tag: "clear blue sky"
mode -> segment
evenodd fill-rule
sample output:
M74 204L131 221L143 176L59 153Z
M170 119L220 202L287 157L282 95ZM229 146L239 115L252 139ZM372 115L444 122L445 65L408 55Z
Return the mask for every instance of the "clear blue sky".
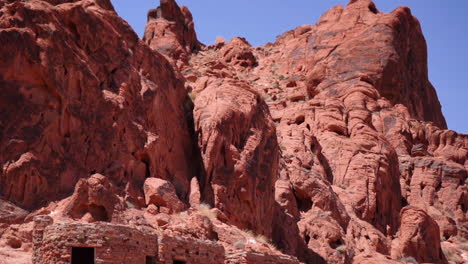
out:
M413 13L420 21L428 44L429 58L429 78L436 88L449 128L462 133L468 133L468 14L468 0L374 0L380 11L388 12L403 4L410 7ZM274 41L276 36L303 24L314 24L323 12L338 4L346 5L349 0L294 0L288 1L278 0L178 0L179 5L187 5L192 12L199 40L206 44L212 44L217 36L222 36L227 40L234 36L245 36L251 44L255 46ZM147 10L159 6L159 0L112 0L116 10L134 29L141 37L144 31Z

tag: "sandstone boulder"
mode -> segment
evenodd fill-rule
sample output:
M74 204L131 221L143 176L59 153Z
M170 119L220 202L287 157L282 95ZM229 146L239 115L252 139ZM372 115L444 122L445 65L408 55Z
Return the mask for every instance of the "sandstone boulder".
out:
M20 223L25 219L29 212L5 200L0 198L0 223L7 224L16 224Z
M253 53L253 49L252 47L245 38L235 37L225 45L221 48L220 52L223 57L223 61L230 64L241 67L246 68L250 68L258 65L257 61Z
M161 53L173 63L176 65L179 60L184 63L188 63L188 58L192 52L197 51L201 45L197 38L191 12L185 6L179 7L175 1L176 0L161 0L158 8L150 10L148 13L148 19L143 39L149 47Z
M117 197L115 188L106 177L100 174L95 174L87 179L82 179L77 183L73 195L65 201L65 205L62 213L76 220L82 219L88 222L101 221L110 222L117 219L119 214L124 208L119 198Z
M176 190L172 184L168 181L156 178L149 178L145 180L144 187L145 200L147 205L153 204L159 207L164 207L169 209L171 213L176 213L182 211L185 207L184 203L181 202L177 195Z
M403 257L414 257L418 262L425 263L445 263L447 262L441 248L440 242L440 234L438 225L425 211L416 207L410 206L401 209L401 224L396 239L393 240L392 245L391 255L394 260Z

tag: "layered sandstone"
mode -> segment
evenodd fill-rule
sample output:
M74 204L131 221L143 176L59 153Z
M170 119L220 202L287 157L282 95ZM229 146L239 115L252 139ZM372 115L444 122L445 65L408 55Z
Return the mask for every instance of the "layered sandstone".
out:
M196 51L201 47L201 43L198 41L191 12L185 6L179 7L174 0L162 0L159 7L148 12L147 19L147 23L143 39L148 46L162 54L172 62L179 61L186 63L191 53Z
M254 48L243 38L235 38L228 42L218 39L215 46L209 46L191 57L192 70L183 72L195 94L206 93L222 79L231 79L240 83L238 87L249 85L261 94L275 123L280 152L278 180L275 189L275 199L279 207L274 218L274 241L286 252L296 255L307 262L349 263L354 259L362 261L378 261L367 258L370 251L391 257L392 243L404 220L400 210L409 204L423 209L441 226L441 230L431 229L430 236L455 237L459 229L466 230L466 167L467 153L466 136L447 129L434 88L427 79L427 49L419 23L408 8L399 8L388 14L379 12L372 1L350 1L347 7L337 6L322 16L316 25L301 26L278 37L277 42ZM417 253L427 256L431 254L428 249ZM203 122L209 122L211 116L203 116ZM202 119L201 115L195 115L196 122ZM196 98L195 109L200 105Z
M192 252L213 252L216 262L237 263L298 263L297 258L304 263L396 263L400 262L459 263L466 261L467 217L468 136L447 129L435 89L428 80L426 44L418 21L405 6L384 14L369 0L352 0L346 7L336 6L323 15L315 25L305 25L280 35L275 42L255 48L244 38L236 37L229 41L219 38L214 45L206 46L197 41L192 14L173 0L161 0L160 7L149 11L144 38L140 40L125 21L119 18L108 0L54 1L0 1L0 85L5 91L0 103L3 114L0 120L0 160L4 165L0 175L0 256L29 264L32 245L36 247L42 243L37 239L45 229L31 220L36 216L79 229L105 222L158 233L160 257L169 262L181 257L197 262L199 255ZM104 224L113 234L112 224ZM51 248L50 259L57 257ZM179 251L176 244L187 250Z
M122 19L118 17L109 1L69 1L65 3L39 1L1 1L0 43L1 49L0 82L4 92L0 102L3 112L0 125L1 141L0 161L3 166L0 177L0 192L7 199L27 209L34 209L51 201L68 196L79 179L98 173L110 178L119 186L121 191L140 188L146 177L155 176L169 180L177 187L182 198L186 198L193 167L190 163L192 150L191 133L186 120L187 102L182 80L177 79L168 62L159 54L151 51ZM131 198L136 199L141 190Z

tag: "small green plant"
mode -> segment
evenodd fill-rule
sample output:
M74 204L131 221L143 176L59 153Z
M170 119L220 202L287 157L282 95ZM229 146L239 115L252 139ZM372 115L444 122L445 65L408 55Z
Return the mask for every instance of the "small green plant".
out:
M459 236L456 237L459 242L464 243L468 242L468 240L463 237Z
M273 87L276 88L280 88L280 86L278 82L276 82Z
M398 261L401 262L411 263L415 264L419 264L414 257L401 257L403 258L399 258Z
M460 245L460 249L465 250L463 251L468 251L468 243L465 243Z
M271 96L270 96L267 94L262 94L263 99L266 101L271 101Z
M200 120L204 120L209 118L212 116L208 114L205 115L203 115L200 119Z
M463 262L463 258L462 260L460 256L459 256L453 252L449 250L444 249L442 250L444 254L447 259L447 260L457 263Z
M262 235L256 235L255 238L256 241L263 243L269 243L269 239L266 236Z
M341 253L343 254L345 253L347 249L346 245L341 245L337 247L336 250Z
M332 214L332 212L330 211L325 211L324 213L323 211L323 215L326 217L327 216L331 216Z
M211 206L207 204L203 203L198 206L198 210L202 215L206 216L211 220L212 220L216 219L216 214L212 211L211 210Z
M236 248L239 249L241 249L241 250L245 248L245 241L243 240L239 240L237 241L232 245Z
M285 76L284 75L280 75L279 78L279 80L284 80L285 78Z
M181 212L177 214L173 215L176 217L180 219L181 220L186 220L188 217L188 213L186 211L182 211L184 212Z
M346 189L347 187L347 185L343 184L339 184L338 186L342 189Z
M129 201L125 201L125 203L127 207L127 208L132 209L136 208L135 207L135 205Z
M192 92L188 92L190 93L188 94L190 98L192 101L193 103L196 99L197 95L197 93L193 91Z
M241 230L244 235L246 236L253 237L254 235L253 231L246 229L242 229L244 230Z

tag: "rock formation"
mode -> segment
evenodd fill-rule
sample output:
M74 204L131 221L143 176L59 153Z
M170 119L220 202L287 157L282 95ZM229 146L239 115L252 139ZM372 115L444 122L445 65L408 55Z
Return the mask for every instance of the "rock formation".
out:
M100 173L112 179L121 189L140 188L146 177L155 176L169 180L177 187L182 198L186 198L193 167L190 163L192 152L191 132L187 125L187 97L181 80L177 79L168 62L159 54L151 51L122 19L118 17L109 1L93 1L89 0L56 4L43 1L2 1L0 35L1 47L0 84L4 92L0 102L4 114L0 123L1 141L0 161L3 166L0 178L0 192L7 199L27 209L34 209L53 200L63 198L70 194L78 180L96 173Z
M229 41L219 38L214 45L205 46L197 40L191 11L172 0L162 0L159 7L149 11L144 38L140 40L127 23L116 14L109 0L80 0L70 1L38 0L22 1L0 0L0 86L4 92L1 98L0 136L2 169L0 173L0 256L8 263L30 263L33 234L33 217L49 217L57 226L109 222L158 233L162 240L187 245L196 240L206 241L220 252L224 247L225 263L298 263L296 257L303 263L461 263L468 261L467 245L468 233L467 216L468 136L447 129L435 89L428 80L426 44L418 21L405 6L384 14L369 0L351 0L346 7L336 6L324 14L315 25L300 26L279 36L275 43L253 48L245 38L236 37ZM172 248L163 251L172 256Z
M421 209L408 206L401 211L401 224L396 239L393 240L392 245L392 257L395 258L407 256L413 256L418 262L427 263L443 263L445 258L442 252L440 244L440 237L437 223L423 210Z
M148 46L162 54L172 62L179 61L187 63L191 53L196 51L201 48L201 43L198 41L191 12L185 6L179 7L174 0L162 0L160 6L157 8L149 11L147 17L147 23L143 39Z

